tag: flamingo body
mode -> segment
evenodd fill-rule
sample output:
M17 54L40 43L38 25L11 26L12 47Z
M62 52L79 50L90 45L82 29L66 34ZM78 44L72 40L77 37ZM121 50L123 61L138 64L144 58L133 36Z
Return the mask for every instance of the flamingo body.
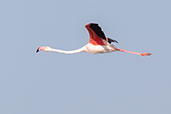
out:
M85 52L87 52L91 54L97 54L102 53L106 53L118 50L112 45L93 45L92 43L88 43L85 47Z
M67 51L56 49L51 48L46 46L42 46L38 48L36 52L39 52L40 50L45 51L50 51L66 54L73 54L82 52L86 52L92 54L106 53L116 51L118 51L130 53L138 55L145 56L151 55L151 53L141 53L129 51L117 48L113 45L110 43L114 42L118 43L117 41L107 37L105 35L101 28L97 25L99 24L94 23L90 23L85 26L87 29L89 33L90 38L89 43L84 46L81 48L76 50L68 51Z

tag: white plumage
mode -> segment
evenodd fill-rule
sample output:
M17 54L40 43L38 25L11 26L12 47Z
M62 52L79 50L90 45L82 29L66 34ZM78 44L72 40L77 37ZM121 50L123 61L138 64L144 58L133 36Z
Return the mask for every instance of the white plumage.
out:
M113 45L110 43L115 42L119 43L117 41L110 38L107 38L104 33L98 25L99 24L91 23L85 26L87 29L90 35L90 39L89 43L82 47L82 48L75 50L70 51L66 51L58 49L51 48L47 46L42 46L37 49L37 52L41 51L39 50L46 51L50 51L66 54L73 54L82 52L86 52L92 54L106 53L111 52L118 51L130 53L138 55L145 56L151 55L151 53L141 53L129 51L117 48Z

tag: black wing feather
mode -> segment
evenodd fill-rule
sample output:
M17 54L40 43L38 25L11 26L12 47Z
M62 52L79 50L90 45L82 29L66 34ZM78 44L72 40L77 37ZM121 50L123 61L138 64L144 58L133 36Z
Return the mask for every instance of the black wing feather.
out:
M111 44L113 42L114 42L118 43L119 42L110 38L108 38L108 42Z
M101 38L105 40L106 40L106 38L104 32L102 30L98 25L98 24L95 23L91 23L90 26L91 29Z
M90 26L91 29L101 38L105 40L107 40L105 35L101 28L98 24L94 23L91 23ZM119 43L117 41L110 38L108 38L108 41L111 45L111 42L114 42Z

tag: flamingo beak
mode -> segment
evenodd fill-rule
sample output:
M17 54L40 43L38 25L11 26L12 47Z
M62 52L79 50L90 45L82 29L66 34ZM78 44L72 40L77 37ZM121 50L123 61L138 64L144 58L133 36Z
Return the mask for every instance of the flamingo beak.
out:
M39 51L39 47L36 51L37 54Z

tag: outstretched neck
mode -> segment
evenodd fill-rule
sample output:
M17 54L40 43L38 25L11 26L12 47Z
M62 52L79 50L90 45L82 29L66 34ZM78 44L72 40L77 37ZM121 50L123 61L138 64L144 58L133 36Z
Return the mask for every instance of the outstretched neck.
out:
M57 49L53 49L53 48L50 50L48 51L51 51L65 54L74 54L82 52L85 52L85 48L83 46L82 48L75 50L68 51Z

